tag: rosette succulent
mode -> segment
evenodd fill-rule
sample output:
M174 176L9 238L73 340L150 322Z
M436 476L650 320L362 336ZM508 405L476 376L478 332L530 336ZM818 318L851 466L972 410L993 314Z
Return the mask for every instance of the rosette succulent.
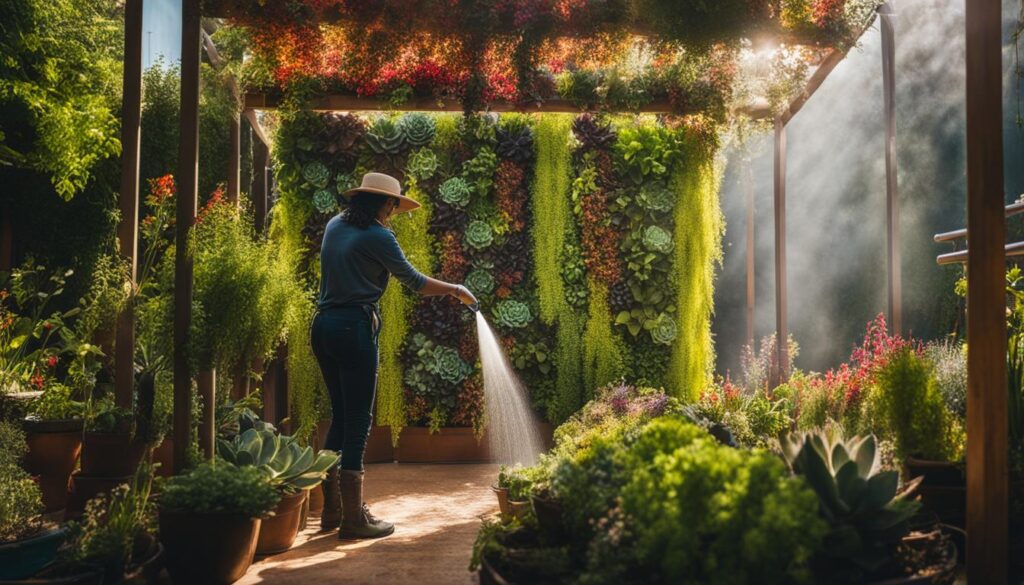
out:
M436 124L434 119L426 114L417 112L405 114L400 120L397 125L406 142L412 147L418 147L426 145L433 140L436 132Z
M492 244L494 235L491 226L483 221L475 220L470 222L466 229L464 238L467 245L478 250L486 248Z
M644 210L651 212L665 212L670 211L673 207L674 201L672 192L665 184L658 182L649 182L643 184L640 188L636 196L637 202Z
M453 177L442 183L439 189L439 195L442 201L451 205L462 208L466 207L469 204L472 193L472 188L466 180L460 177Z
M326 214L332 213L337 210L338 205L335 193L326 189L320 189L315 192L313 198L314 207L321 213Z
M336 190L338 194L341 194L348 190L357 187L358 183L354 175L349 173L344 173L337 176L335 180L336 184Z
M533 157L533 137L531 129L526 125L516 128L498 128L496 135L497 139L496 152L502 158L521 164L528 162Z
M494 278L488 270L477 269L468 274L465 281L465 285L476 295L484 295L492 293L496 283Z
M499 302L496 307L494 313L496 321L499 325L508 328L523 328L531 322L533 317L527 304L519 301L510 299Z
M439 163L437 156L431 149L423 148L415 152L409 159L407 167L407 173L412 177L419 180L425 180L431 178L437 170Z
M366 142L374 153L385 155L393 155L400 154L407 146L407 141L405 133L402 130L394 121L386 117L381 117L376 120L371 127L366 135Z
M472 368L463 360L455 349L444 346L436 346L430 353L425 363L426 367L429 372L438 376L443 380L452 384L456 384L462 381L472 372Z
M326 165L318 161L312 161L304 166L302 170L303 179L308 183L319 189L325 188L330 180L332 175Z
M659 226L653 225L649 225L643 230L642 237L642 242L647 249L653 252L657 252L666 254L672 251L672 238L670 233Z
M323 145L324 152L333 158L340 157L343 162L352 162L356 159L358 142L366 135L366 126L363 120L352 114L326 114L322 117L323 127L320 133L319 140Z
M589 114L583 114L575 119L573 125L573 133L585 149L606 149L611 148L614 144L617 138L615 133L610 126L600 124L595 117Z
M658 318L650 332L653 342L664 345L671 345L677 336L677 325L673 318L667 314L662 313Z

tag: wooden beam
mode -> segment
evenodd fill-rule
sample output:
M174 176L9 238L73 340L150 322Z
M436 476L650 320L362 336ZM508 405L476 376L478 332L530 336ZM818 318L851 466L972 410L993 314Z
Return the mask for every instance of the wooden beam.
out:
M117 318L114 362L115 376L115 399L118 406L125 408L132 408L135 382L134 377L135 324L134 313L134 290L137 273L140 143L141 129L143 0L125 0L125 15L121 140L122 148L119 212L120 216L117 232L120 256L127 267L129 279L132 285L132 292Z
M966 143L968 258L967 266L968 296L967 328L968 364L966 474L967 484L967 561L968 583L1003 584L1007 582L1008 540L1008 455L1006 299L1005 294L1005 225L1002 80L1002 0L965 0L966 43Z
M744 160L744 179L747 211L746 220L746 342L752 351L756 351L754 335L754 322L756 298L755 291L755 263L756 259L755 236L755 205L753 176L749 161Z
M229 127L229 164L227 180L227 195L228 201L236 205L239 203L240 185L241 155L241 126L238 114L233 114L230 120Z
M901 263L900 240L898 179L897 166L895 88L895 54L894 27L892 22L893 10L887 1L876 10L880 16L883 85L883 107L886 130L885 153L886 175L887 261L888 299L888 318L890 331L898 335L903 333Z
M182 0L181 87L179 150L177 181L173 347L174 399L174 472L181 472L185 467L191 442L192 381L187 347L192 316L193 282L193 264L188 238L196 216L198 193L200 55L200 0ZM213 396L202 398L212 403Z
M788 365L789 361L788 348L788 319L786 237L786 170L787 148L785 123L781 117L776 117L774 128L774 165L773 169L774 187L774 233L775 255L775 291L776 317L777 383L785 382L788 378Z

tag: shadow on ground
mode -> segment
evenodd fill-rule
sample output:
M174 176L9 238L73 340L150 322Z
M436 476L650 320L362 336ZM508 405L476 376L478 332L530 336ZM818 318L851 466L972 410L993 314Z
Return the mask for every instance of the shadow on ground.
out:
M257 561L239 584L309 584L324 585L332 583L357 584L371 583L431 585L472 584L477 580L467 569L480 517L496 512L496 501L489 487L496 477L497 466L488 464L451 465L378 464L367 466L365 496L375 515L395 523L397 532L388 538L372 541L339 541L335 533L318 533L318 519L311 518L309 527L299 537L294 547L287 552Z

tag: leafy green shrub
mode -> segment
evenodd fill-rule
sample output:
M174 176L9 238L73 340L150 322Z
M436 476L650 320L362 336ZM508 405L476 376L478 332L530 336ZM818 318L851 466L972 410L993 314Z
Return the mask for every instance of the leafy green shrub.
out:
M206 514L220 513L237 515L254 518L265 516L274 509L280 497L278 492L271 484L268 478L255 467L249 466L238 467L224 462L201 464L186 474L173 477L164 482L159 503L161 509L176 512Z
M518 465L512 466L502 466L499 472L497 486L508 490L508 499L515 501L524 501L528 499L535 482L543 478L544 474L543 468L539 466L525 467Z
M10 542L31 536L40 529L43 507L39 485L27 473L14 463L0 463L0 543Z
M872 418L874 426L882 428L886 435L894 438L897 450L902 458L913 457L942 461L956 461L962 455L964 436L962 427L946 408L945 402L937 386L933 369L930 363L912 348L903 348L893 355L889 361L876 373L876 386L869 399L878 416Z
M967 372L966 357L966 347L958 343L944 342L942 343L930 343L926 346L925 355L934 367L937 386L946 403L947 409L962 420L966 417Z
M45 388L40 396L32 402L29 410L30 415L41 420L58 420L77 419L82 417L85 411L85 404L73 398L72 389L64 384L52 383Z
M22 459L28 452L28 448L24 431L16 424L11 422L0 420L0 466L7 465L18 465Z

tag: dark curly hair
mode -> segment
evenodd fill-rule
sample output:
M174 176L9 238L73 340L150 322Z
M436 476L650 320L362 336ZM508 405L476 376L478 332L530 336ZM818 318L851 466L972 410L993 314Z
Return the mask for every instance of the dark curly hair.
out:
M351 196L346 203L343 217L346 222L361 229L365 229L373 223L378 216L380 211L392 198L387 196L364 192L358 192Z

